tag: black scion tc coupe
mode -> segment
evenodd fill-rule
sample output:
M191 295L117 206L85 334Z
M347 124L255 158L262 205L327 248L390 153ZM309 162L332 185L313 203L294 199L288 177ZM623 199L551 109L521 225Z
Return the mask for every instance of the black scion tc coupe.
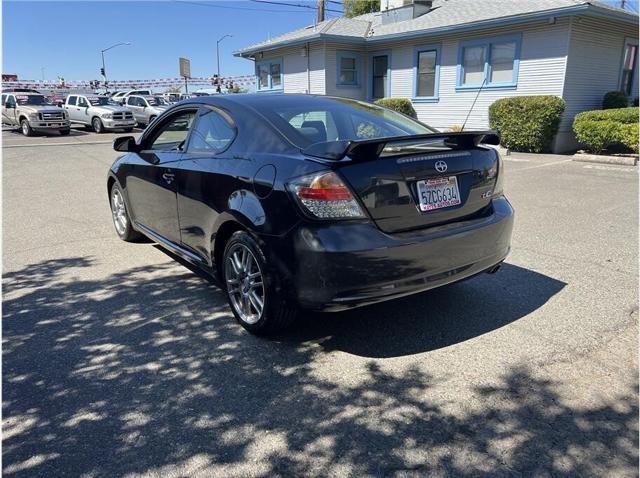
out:
M493 131L441 133L411 118L378 106L349 99L317 96L248 94L200 97L178 103L159 116L138 139L124 136L113 141L115 150L126 153L115 161L108 174L107 185L114 224L119 237L128 242L144 235L212 275L225 291L233 313L241 325L254 334L269 333L290 324L299 309L335 311L405 296L455 282L482 272L495 272L509 252L515 211L503 194L503 166L497 151L481 144L497 144L498 138Z

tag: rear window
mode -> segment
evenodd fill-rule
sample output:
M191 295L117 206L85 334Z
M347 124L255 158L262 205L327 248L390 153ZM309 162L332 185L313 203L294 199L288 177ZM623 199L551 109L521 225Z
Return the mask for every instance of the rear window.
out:
M361 140L408 135L427 134L437 131L404 115L373 105L353 100L337 98L329 99L309 98L311 99L264 103L257 107L292 143L301 148L305 148L314 143L341 140Z

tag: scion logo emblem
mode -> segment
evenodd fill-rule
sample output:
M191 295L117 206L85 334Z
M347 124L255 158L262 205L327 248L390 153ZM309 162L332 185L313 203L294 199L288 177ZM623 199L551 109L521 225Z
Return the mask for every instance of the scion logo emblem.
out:
M440 160L435 163L435 168L438 172L442 173L446 171L448 167L446 162L441 160Z

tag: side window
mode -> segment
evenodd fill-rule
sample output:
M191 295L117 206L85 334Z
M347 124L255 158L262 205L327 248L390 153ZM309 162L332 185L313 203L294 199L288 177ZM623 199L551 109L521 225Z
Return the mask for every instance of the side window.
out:
M85 107L89 106L89 105L85 97L79 96L78 98L77 105L81 107Z
M4 105L6 101L6 96L8 96L3 94L1 97L1 101L2 105Z
M7 98L7 104L9 104L15 106L16 104L16 100L14 96L12 95L8 95Z
M162 151L180 151L182 150L195 115L195 111L185 111L174 116L160 126L158 130L154 131L153 135L154 139L152 140L148 149Z
M213 110L207 108L199 117L197 124L192 133L188 148L188 152L207 152L218 153L226 149L235 137L235 130L231 124L219 113Z
M137 102L135 101L138 99L130 96L128 97L127 98L127 104L133 106L137 106Z
M69 96L67 104L70 105L76 105L77 96Z

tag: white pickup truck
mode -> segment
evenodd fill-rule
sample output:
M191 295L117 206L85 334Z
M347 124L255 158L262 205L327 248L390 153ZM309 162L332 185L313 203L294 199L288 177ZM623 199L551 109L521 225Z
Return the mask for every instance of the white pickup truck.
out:
M91 128L97 133L101 133L108 130L123 130L127 132L131 132L136 123L132 111L114 103L107 96L74 94L70 94L65 100L64 107L72 124L81 124Z

